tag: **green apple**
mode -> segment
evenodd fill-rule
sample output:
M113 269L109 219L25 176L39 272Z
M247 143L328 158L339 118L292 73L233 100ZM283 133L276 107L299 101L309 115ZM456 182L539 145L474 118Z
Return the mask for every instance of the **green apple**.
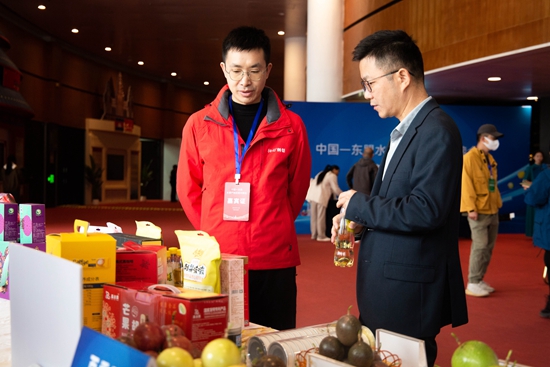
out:
M204 367L226 367L241 364L241 354L239 349L234 342L226 338L218 338L209 342L204 348L201 355L202 365Z
M453 354L451 362L451 367L485 367L494 365L498 365L498 358L493 349L483 342L474 340L473 340L460 344Z
M158 367L194 367L194 363L191 354L187 351L179 347L171 347L163 350L158 356L156 360Z

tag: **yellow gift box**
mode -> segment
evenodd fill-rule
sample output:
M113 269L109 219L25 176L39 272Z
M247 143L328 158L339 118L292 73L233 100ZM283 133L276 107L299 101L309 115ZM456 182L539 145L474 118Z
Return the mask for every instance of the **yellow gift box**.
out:
M103 283L112 283L116 281L116 240L108 234L100 233L87 233L88 222L80 220L75 220L74 227L74 233L47 234L46 239L46 252L82 265L83 285L83 303L84 307L83 314L83 325L101 332L103 287ZM84 227L84 233L79 233L79 227Z

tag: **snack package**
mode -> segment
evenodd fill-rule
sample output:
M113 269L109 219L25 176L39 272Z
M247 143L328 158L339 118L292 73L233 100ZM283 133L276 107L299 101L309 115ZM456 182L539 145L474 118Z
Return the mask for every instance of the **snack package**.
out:
M220 267L221 257L219 245L215 238L202 231L188 231L176 230L175 232L180 246L184 275L184 288L209 292L220 293Z

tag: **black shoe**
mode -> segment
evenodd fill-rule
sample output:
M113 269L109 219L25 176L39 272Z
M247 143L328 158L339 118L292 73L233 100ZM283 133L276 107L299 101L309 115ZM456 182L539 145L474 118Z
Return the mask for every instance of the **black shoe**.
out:
M548 296L547 297L547 301L546 305L544 309L540 311L540 316L544 318L550 318L550 295Z

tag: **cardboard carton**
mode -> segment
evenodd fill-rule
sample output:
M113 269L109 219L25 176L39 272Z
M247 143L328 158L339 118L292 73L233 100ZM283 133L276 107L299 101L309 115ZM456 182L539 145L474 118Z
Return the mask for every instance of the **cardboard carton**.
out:
M17 242L0 241L0 298L10 300L9 279L9 250L10 246L18 245L17 246L22 245L26 247L32 248L40 251L45 252L46 248L46 243L23 244L15 243Z
M151 283L166 284L167 280L167 249L163 246L141 246L132 242L125 242L123 247L116 250L116 282L138 281Z
M243 328L249 325L248 290L248 257L246 256L227 254L221 253L220 271L221 293L228 295L229 306L228 317L228 321L232 328L239 326Z
M0 203L0 241L17 241L18 243L19 237L18 204L12 203Z
M121 282L114 284L106 284L104 288L102 333L115 338L122 336L132 337L135 329L139 324L147 319L162 325L174 323L180 326L196 348L202 350L207 343L216 338L223 337L227 324L227 318L228 300L226 295L192 290L170 286L139 282Z
M83 233L79 233L78 228L82 226L87 227L89 223L79 220L75 220L74 229L73 233L50 234L46 236L46 252L53 255L58 256L82 265L83 269L82 273L83 277L83 316L84 320L83 325L98 331L101 331L101 317L103 293L103 287L104 283L114 283L116 280L116 241L109 234L99 233L88 233L87 228Z
M130 241L138 244L144 246L154 245L155 246L159 246L163 245L163 239L155 239L147 237L141 236L125 233L112 233L110 234L116 241L117 247L123 247L124 243Z
M40 243L44 242L46 234L45 223L45 204L40 204L25 203L23 204L19 204L20 232L20 237L19 241L21 244Z

